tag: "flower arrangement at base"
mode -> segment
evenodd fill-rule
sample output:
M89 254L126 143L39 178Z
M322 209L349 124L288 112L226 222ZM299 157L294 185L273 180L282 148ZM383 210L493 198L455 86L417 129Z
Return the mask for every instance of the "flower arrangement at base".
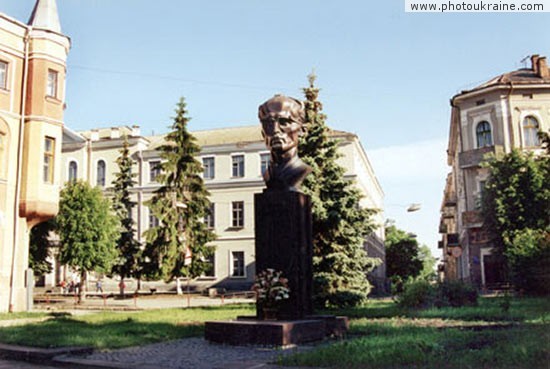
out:
M255 282L252 288L257 294L257 301L265 308L277 308L280 303L290 297L290 290L288 286L288 279L283 277L283 272L269 268L258 273L255 278Z

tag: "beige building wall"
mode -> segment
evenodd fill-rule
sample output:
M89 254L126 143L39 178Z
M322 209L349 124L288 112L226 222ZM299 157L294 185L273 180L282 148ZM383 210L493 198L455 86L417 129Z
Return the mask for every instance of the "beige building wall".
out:
M31 18L28 25L0 13L0 62L4 70L0 87L0 312L27 310L33 303L27 298L27 284L25 274L28 267L28 240L30 229L39 222L49 219L56 214L61 178L61 151L65 86L65 64L70 45L70 39L45 25L37 25L33 22L42 10L38 10ZM50 83L48 92L48 74L51 70L57 72L56 84ZM46 156L48 156L48 175L46 181L44 173ZM46 150L46 137L54 144ZM36 3L43 5L48 1L40 0ZM50 5L55 1L49 0Z
M525 119L529 117L536 119L538 130L548 132L550 128L550 71L544 58L534 55L531 67L503 74L471 90L462 92L453 97L448 150L448 163L451 168L450 176L452 183L447 182L444 192L440 230L442 237L440 244L443 252L443 263L441 267L446 278L466 280L482 288L496 284L500 274L492 254L492 245L484 228L480 209L483 186L489 175L488 170L481 165L486 155L508 153L515 149L537 152L541 151L540 145L526 145L526 134ZM489 125L491 138L490 143L479 147L478 142L478 128L484 121Z

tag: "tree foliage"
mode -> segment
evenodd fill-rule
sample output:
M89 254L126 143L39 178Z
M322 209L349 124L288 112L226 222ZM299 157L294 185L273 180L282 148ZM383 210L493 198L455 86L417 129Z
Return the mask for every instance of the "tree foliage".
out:
M387 276L392 280L398 291L401 287L403 282L419 276L423 268L423 262L421 258L419 245L416 238L403 230L399 229L394 225L390 225L385 228L386 240L385 244L386 248L386 268Z
M436 264L437 260L432 254L430 248L426 245L420 245L418 256L422 263L422 268L417 278L429 281L434 281L437 277L435 269Z
M117 217L113 214L110 201L103 196L101 189L92 187L87 183L82 181L68 182L60 195L59 213L55 219L57 231L60 241L60 262L81 272L82 280L85 280L85 272L92 271L109 272L118 255L116 247L116 242L119 236L120 224Z
M121 223L120 236L117 242L119 257L111 271L121 276L121 286L125 286L123 282L126 277L136 276L138 269L138 260L140 252L140 244L136 237L134 227L135 223L132 218L132 211L136 204L131 199L130 192L136 183L134 179L136 175L132 173L132 169L133 161L130 156L127 138L125 137L123 145L120 151L120 155L116 161L119 168L119 172L115 173L115 178L113 182L113 190L114 194L113 201L113 208Z
M40 276L52 272L52 265L48 260L50 253L50 233L55 230L55 224L53 220L49 220L38 224L33 227L30 233L29 256L29 266L33 271L35 276Z
M378 259L368 258L363 246L366 236L372 233L374 226L370 218L376 211L360 207L361 194L353 182L344 178L345 169L338 164L337 159L341 156L338 152L338 142L329 137L330 130L326 124L326 115L322 113L322 104L318 99L319 89L314 86L315 76L309 75L309 87L303 89L305 97L307 135L301 140L299 147L299 157L312 168L312 172L305 180L302 186L305 193L311 196L313 208L313 238L314 256L313 260L314 282L314 301L317 306L336 305L355 305L364 301L371 287L366 277L367 272L373 269L377 264Z
M489 170L489 178L486 183L482 203L482 212L485 220L484 226L490 235L494 251L507 261L510 277L517 287L531 293L549 293L548 286L550 267L550 155L550 140L547 133L540 133L542 147L547 151L536 156L532 153L526 153L515 150L501 157L492 157L484 164Z
M215 234L209 230L203 220L210 208L209 195L201 176L203 170L202 165L196 158L201 149L187 127L189 119L184 98L182 97L177 105L171 131L165 138L165 142L159 149L162 161L160 165L161 173L158 178L162 186L157 189L148 204L150 210L160 221L160 226L149 229L146 233L146 242L145 254L147 261L144 266L145 270L149 277L154 278L162 277L166 280L188 275L192 277L199 276L207 270L209 266L208 259L215 250L206 244L215 239ZM185 265L185 256L188 247L191 252L193 262L189 265Z

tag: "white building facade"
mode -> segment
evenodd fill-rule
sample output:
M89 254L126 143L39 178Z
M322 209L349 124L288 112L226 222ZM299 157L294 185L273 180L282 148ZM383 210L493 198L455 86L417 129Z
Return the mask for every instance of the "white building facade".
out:
M218 237L211 245L216 248L211 272L193 281L194 288L201 289L216 287L234 290L249 288L255 275L254 258L254 194L262 192L265 187L262 175L269 162L269 153L264 144L259 124L254 126L235 127L192 132L201 148L200 158L204 169L203 177L212 203L211 214L205 220ZM133 217L136 223L137 233L141 238L146 230L158 224L158 219L151 215L146 204L158 187L156 166L161 160L157 148L164 143L164 135L142 136L139 127L124 127L91 130L78 133L65 129L62 158L65 180L81 179L108 191L119 169L115 161L119 156L125 135L129 142L130 154L134 161L133 172L137 174L137 183L133 190L135 206ZM364 195L361 205L381 210L376 219L377 229L364 243L370 255L385 260L383 218L383 192L357 136L346 132L332 131L331 136L338 140L341 153L340 164L346 168L346 177L355 182ZM374 282L382 287L385 281L385 266L381 265L371 276ZM63 278L59 271L56 276L50 277L46 284L53 285Z

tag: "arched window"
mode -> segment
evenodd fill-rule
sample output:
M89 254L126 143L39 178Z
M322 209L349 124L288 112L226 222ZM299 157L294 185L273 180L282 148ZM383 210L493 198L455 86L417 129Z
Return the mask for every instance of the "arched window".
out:
M96 182L97 186L104 187L105 187L106 166L106 164L104 160L99 160L97 163L97 178Z
M77 178L78 166L76 161L72 161L69 163L68 174L68 181L76 181Z
M525 147L532 147L539 146L540 142L537 134L539 129L539 122L535 117L531 116L526 116L523 121L523 138Z
M492 139L491 127L490 125L487 121L483 121L479 123L478 124L476 128L477 148L480 148L493 145Z
M5 160L7 149L7 136L4 132L0 131L0 178L4 178L5 176L6 158Z

